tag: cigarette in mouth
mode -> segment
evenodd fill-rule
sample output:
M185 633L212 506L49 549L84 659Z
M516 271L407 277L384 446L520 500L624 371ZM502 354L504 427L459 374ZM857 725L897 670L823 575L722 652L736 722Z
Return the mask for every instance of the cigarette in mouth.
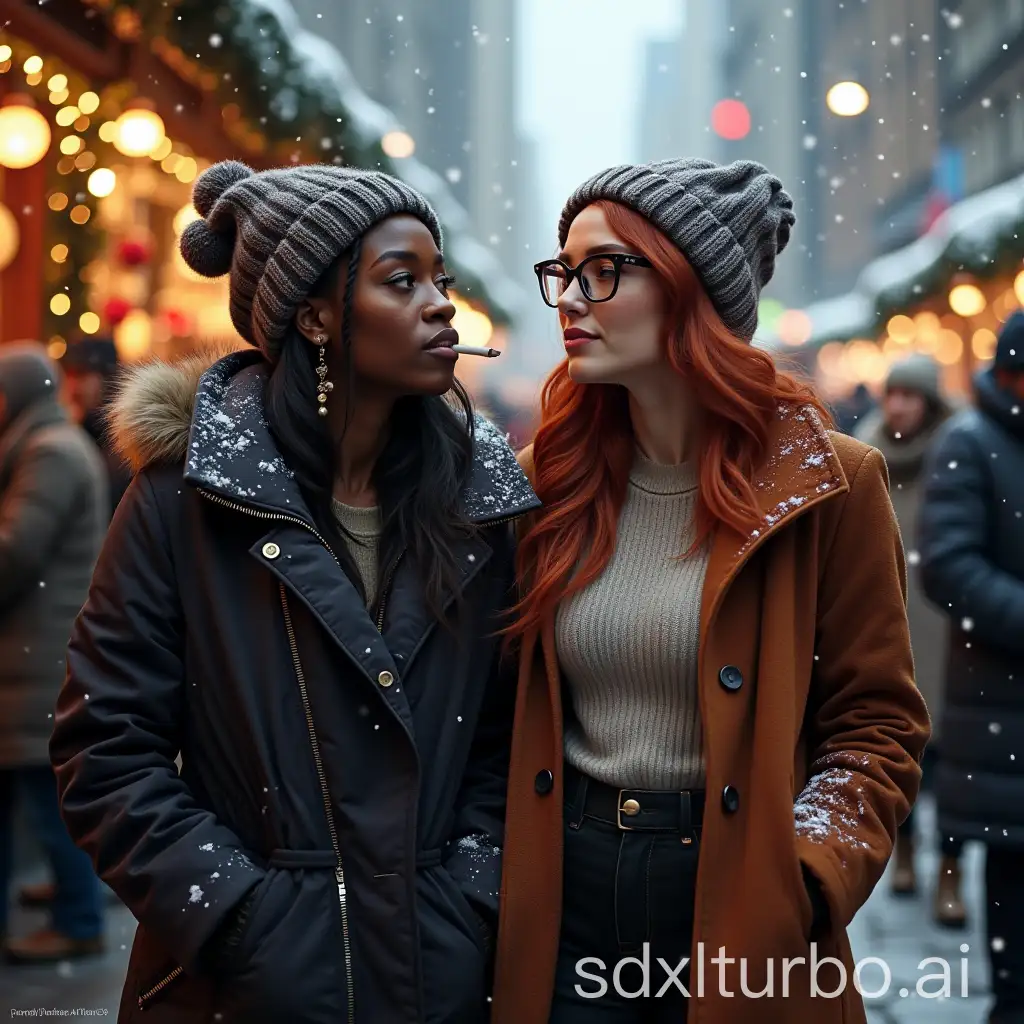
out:
M500 350L486 347L478 347L459 344L452 346L454 352L461 354L482 356L488 358L494 358L501 354Z

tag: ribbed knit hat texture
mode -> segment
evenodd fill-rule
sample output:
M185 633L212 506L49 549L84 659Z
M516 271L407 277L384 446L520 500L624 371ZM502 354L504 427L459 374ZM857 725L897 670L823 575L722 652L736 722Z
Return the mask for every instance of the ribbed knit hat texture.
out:
M181 256L196 273L211 278L230 273L230 315L236 330L246 340L274 359L299 305L334 262L372 227L391 216L410 213L429 228L439 249L444 241L437 215L425 198L404 182L382 172L327 165L307 165L256 172L240 162L229 160L212 165L195 181L192 201L201 218L188 225L180 239Z
M747 160L721 165L704 159L680 158L639 165L621 164L598 173L578 187L566 203L559 220L559 242L564 246L570 225L581 209L604 198L627 206L646 218L678 247L700 279L726 327L743 340L751 341L757 329L760 291L774 275L776 257L787 246L795 219L792 200L778 179L761 164Z

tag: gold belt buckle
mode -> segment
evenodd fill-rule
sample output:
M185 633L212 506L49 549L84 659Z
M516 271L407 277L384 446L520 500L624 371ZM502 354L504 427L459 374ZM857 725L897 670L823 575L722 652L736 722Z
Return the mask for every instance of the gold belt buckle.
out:
M640 804L634 799L630 799L623 802L623 794L627 791L621 788L618 792L617 805L617 825L620 830L629 831L633 830L629 826L624 824L622 820L622 815L634 816L640 812Z

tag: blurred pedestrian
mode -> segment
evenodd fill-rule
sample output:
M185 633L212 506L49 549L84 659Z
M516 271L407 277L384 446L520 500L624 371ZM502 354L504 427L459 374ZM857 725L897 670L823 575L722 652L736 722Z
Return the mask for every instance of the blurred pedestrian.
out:
M107 520L107 487L101 457L87 434L71 422L59 401L59 370L40 346L0 346L0 898L0 935L5 933L12 868L14 811L17 796L54 873L55 889L50 906L52 926L6 943L8 958L26 962L61 960L101 950L103 925L100 886L88 857L74 845L60 817L56 783L49 761L48 747L57 695L64 677L66 647L75 616L83 605Z
M878 406L870 391L864 383L860 381L848 396L835 405L835 417L836 429L854 437L859 426Z
M854 436L883 452L890 476L890 492L902 536L909 546L916 544L926 456L942 424L950 417L951 409L941 386L939 363L924 353L910 356L892 365L885 382L881 406L864 420ZM908 609L915 666L915 679L928 707L932 723L932 736L923 758L924 786L931 785L933 766L940 753L941 701L948 629L946 617L926 600L921 590L919 571L913 558L908 571ZM960 890L960 841L943 834L940 873L934 896L934 916L939 924L954 927L965 926L966 913ZM914 810L899 828L891 890L897 895L913 895L918 891L915 864L915 814Z
M328 165L258 172L229 160L207 169L193 187L197 212L179 242L187 265L207 277L229 276L230 314L249 348L220 358L143 366L124 384L115 417L120 445L139 469L118 510L71 641L51 747L68 828L139 922L123 991L121 1021L323 1024L431 1021L484 1024L495 933L514 683L500 672L498 631L514 584L512 519L539 504L501 433L475 412L456 378L454 315L437 216L420 193L386 174Z
M951 619L942 720L943 749L935 774L940 828L945 835L980 841L986 845L986 914L995 1004L989 1022L1024 1022L1024 311L1018 311L1002 326L993 365L975 376L975 406L956 415L943 431L930 458L919 535L922 582L926 596Z
M110 338L85 337L70 344L60 363L64 376L65 400L72 412L74 418L96 442L106 461L109 485L111 516L119 503L130 481L130 469L113 446L109 433L107 417L121 368L115 342Z
M855 973L846 928L886 868L898 826L916 797L929 718L914 681L904 587L904 556L880 453L831 429L819 398L753 344L760 290L769 281L794 225L791 199L775 176L753 161L665 160L654 165L615 167L583 184L563 207L560 258L536 265L544 300L559 311L567 357L545 383L540 429L520 458L544 505L523 523L518 560L525 591L512 634L522 642L510 785L493 1024L635 1024L696 1018L707 1024L866 1021L862 997L838 979ZM810 944L833 961L814 976L838 999L812 999ZM645 998L640 958L651 967Z

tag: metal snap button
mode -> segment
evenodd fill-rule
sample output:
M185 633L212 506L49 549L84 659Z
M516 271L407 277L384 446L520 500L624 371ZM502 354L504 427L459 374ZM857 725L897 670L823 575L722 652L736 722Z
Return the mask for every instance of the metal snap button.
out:
M265 557L269 559L276 559L280 554L280 548L276 543L268 542L262 547L262 552Z
M378 683L384 687L388 687L392 685L394 681L393 674L386 670L383 670L378 677Z

